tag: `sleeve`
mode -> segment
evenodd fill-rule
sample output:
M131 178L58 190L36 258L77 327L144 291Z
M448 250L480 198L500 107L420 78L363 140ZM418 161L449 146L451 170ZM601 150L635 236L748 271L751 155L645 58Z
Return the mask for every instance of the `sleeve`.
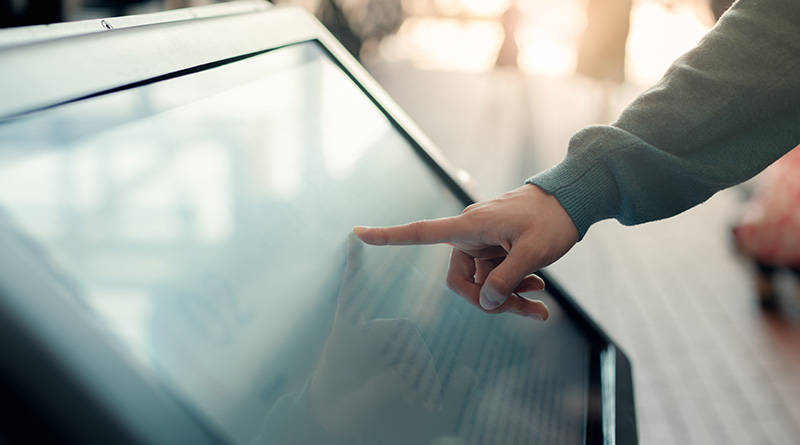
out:
M800 142L800 6L793 0L738 0L695 48L676 60L658 83L635 100L613 124L587 127L572 136L565 159L557 165L527 180L557 197L572 218L582 238L592 223L614 217L623 224L631 225L673 216L706 200L716 192L751 178Z

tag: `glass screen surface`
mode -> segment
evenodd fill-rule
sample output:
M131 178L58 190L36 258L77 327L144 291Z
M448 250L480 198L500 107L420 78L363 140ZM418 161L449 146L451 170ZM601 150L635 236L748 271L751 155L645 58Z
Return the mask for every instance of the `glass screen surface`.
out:
M26 239L69 286L78 310L87 311L103 323L121 352L161 381L198 416L233 443L374 443L389 444L584 443L590 344L546 293L534 295L548 301L552 317L544 324L512 315L490 316L475 309L443 286L449 255L448 246L374 247L363 245L352 234L353 225L385 225L458 214L464 206L403 135L316 42L306 42L192 74L55 108L0 125L0 227Z

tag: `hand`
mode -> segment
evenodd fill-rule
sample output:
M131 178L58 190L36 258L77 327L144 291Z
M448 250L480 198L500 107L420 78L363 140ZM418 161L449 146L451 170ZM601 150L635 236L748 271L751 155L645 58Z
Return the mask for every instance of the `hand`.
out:
M472 304L488 313L510 312L536 319L546 320L550 314L544 303L523 298L519 293L543 290L544 282L534 272L553 263L571 249L579 240L577 228L556 198L534 185L529 184L491 200L477 203L466 208L461 215L433 220L418 221L399 226L378 228L356 227L353 232L365 243L376 245L399 245L449 243L454 247L447 278L448 287Z

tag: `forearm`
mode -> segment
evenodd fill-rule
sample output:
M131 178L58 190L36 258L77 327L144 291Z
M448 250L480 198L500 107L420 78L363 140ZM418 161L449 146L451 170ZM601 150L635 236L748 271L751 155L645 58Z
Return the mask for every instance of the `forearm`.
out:
M702 202L717 191L750 178L800 142L800 8L791 0L743 0L735 5L712 32L694 49L676 61L658 84L634 101L613 125L588 127L571 138L568 154L563 163L529 180L557 197L573 219L582 237L593 222L608 218L615 218L628 225L671 216Z

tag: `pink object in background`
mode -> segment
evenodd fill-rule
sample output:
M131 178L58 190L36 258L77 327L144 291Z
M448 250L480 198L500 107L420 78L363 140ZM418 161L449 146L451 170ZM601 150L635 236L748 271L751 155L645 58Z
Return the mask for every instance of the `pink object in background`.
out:
M738 224L734 227L733 232L737 247L742 253L764 265L795 268L800 267L800 145L780 159L766 171L765 181L758 189L752 199L747 205Z

